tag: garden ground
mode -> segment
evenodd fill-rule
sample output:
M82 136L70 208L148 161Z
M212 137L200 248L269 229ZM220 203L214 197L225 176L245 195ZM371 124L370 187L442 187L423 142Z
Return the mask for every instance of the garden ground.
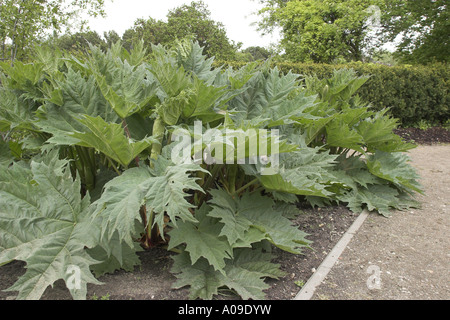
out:
M390 219L372 213L353 238L325 280L316 290L313 299L349 299L353 300L386 299L434 299L445 300L450 299L450 251L450 238L449 200L450 184L450 145L434 143L450 143L448 131L433 128L426 131L420 130L402 130L397 133L410 140L423 144L410 152L412 163L422 178L421 182L427 194L418 197L423 206L419 209L414 209L403 212L394 212ZM278 281L270 280L271 288L266 291L267 299L276 300L292 299L311 276L326 256L357 217L343 206L325 208L307 209L293 221L303 230L311 235L307 238L313 241L312 250L305 251L305 255L292 255L279 251L277 261L287 275ZM174 290L170 287L176 279L169 272L172 262L169 252L162 249L154 249L140 254L142 265L130 273L120 271L100 278L104 285L100 286L89 286L88 298L137 300L156 299L187 299L188 289ZM14 262L0 268L0 299L15 299L15 293L1 291L11 286L24 271L24 263ZM42 299L70 299L69 293L60 280L47 290ZM378 287L374 288L370 286L377 277L380 281ZM236 298L229 292L223 292L226 298Z

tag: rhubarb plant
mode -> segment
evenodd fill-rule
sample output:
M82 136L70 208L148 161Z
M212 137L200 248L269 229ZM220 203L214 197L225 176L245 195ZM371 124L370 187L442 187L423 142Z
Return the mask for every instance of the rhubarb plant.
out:
M17 259L27 263L27 272L8 290L17 291L19 299L39 299L47 287L63 278L75 300L86 298L87 283L99 283L98 277L118 269L132 270L139 262L139 251L160 247L174 252L172 272L176 277L174 288L189 286L191 299L211 299L225 287L246 299L263 299L268 285L264 279L284 277L278 264L273 263L272 248L276 247L292 254L301 254L311 246L308 236L290 219L300 201L314 206L341 202L357 213L366 208L387 216L395 209L401 210L416 205L414 194L422 191L406 152L414 147L392 133L399 123L384 111L376 112L357 97L357 90L368 80L351 70L337 71L330 79L320 80L291 73L283 74L268 63L247 65L240 69L213 68L213 59L205 57L198 43L182 41L170 49L160 46L145 49L141 42L129 53L118 43L106 52L92 46L89 55L79 58L41 47L30 64L17 62L14 67L0 62L0 266Z

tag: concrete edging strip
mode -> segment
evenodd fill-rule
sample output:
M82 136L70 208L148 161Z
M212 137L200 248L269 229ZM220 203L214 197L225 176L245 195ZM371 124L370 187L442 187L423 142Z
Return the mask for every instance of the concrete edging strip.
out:
M302 288L294 299L295 300L310 300L312 297L317 287L320 285L345 249L354 235L365 221L369 214L368 210L364 210L354 222L321 264L316 271Z

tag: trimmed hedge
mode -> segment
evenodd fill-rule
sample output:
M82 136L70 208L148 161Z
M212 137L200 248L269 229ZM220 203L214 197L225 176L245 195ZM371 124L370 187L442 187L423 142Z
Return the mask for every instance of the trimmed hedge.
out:
M320 78L330 78L335 69L352 68L360 75L371 75L370 79L359 91L359 95L363 100L371 103L376 110L381 110L388 107L392 116L399 119L403 126L409 126L424 121L434 124L445 124L450 118L450 89L450 65L440 64L428 66L389 66L377 64L358 62L338 65L320 64L282 63L271 63L277 66L282 71L286 73L290 71L302 75L316 75ZM246 64L241 62L218 62L214 64L239 68Z

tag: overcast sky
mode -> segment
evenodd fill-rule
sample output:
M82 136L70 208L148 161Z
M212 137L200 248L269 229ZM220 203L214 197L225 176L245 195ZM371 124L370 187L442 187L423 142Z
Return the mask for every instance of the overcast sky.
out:
M251 25L253 22L258 21L258 17L254 14L261 6L257 0L204 0L211 14L213 20L223 23L226 29L228 37L235 42L243 42L243 48L251 46L261 46L265 47L278 40L278 36L267 36L261 37L259 32L256 31L256 26ZM113 0L113 3L110 0L105 3L106 18L96 18L90 20L90 28L102 35L104 31L115 30L121 37L125 30L133 26L135 20L139 18L147 18L151 17L160 20L165 20L168 11L185 4L190 4L192 0Z

